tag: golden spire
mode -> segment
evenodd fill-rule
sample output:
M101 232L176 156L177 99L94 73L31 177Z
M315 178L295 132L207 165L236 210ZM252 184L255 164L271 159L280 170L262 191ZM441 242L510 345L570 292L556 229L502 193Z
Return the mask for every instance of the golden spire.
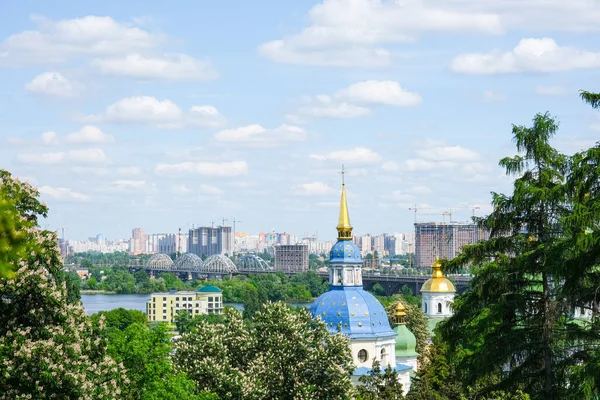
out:
M398 303L395 309L395 321L397 325L405 324L405 320L406 316L405 307L402 303L403 302L398 302Z
M346 197L344 176L345 172L343 165L342 166L342 190L340 206L339 222L336 228L338 232L338 240L352 240L352 227L350 223L350 219L349 214Z
M438 257L436 255L436 258L433 264L432 265L433 272L432 277L435 278L444 278L444 275L442 271L441 270L441 264Z

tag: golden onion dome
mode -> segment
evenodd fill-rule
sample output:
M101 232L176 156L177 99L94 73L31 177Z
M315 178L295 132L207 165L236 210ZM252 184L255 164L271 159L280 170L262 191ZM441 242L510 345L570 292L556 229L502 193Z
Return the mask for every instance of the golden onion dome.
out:
M451 281L446 278L441 270L441 264L436 256L436 259L432 266L433 270L432 278L428 279L423 285L421 289L421 292L452 293L456 292L455 288Z

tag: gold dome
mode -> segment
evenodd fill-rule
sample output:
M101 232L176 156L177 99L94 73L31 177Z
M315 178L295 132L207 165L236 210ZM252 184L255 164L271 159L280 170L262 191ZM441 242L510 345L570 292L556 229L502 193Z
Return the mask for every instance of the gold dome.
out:
M405 311L405 306L399 301L395 308L395 319L396 325L403 324L405 324L405 320L407 315Z
M423 285L421 289L421 292L455 293L456 292L455 288L451 281L446 278L441 270L441 265L437 257L432 266L433 270L432 278L428 279Z

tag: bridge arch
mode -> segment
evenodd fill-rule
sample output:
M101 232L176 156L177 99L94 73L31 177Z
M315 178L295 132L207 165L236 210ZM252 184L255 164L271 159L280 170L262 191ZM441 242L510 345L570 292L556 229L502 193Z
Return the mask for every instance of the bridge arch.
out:
M265 260L258 256L254 254L248 254L238 259L237 264L238 269L248 271L269 271L273 269Z
M175 265L176 269L180 270L189 271L201 271L204 263L200 257L195 254L191 253L186 253L177 258Z
M233 273L238 271L236 265L227 257L223 255L214 255L207 258L204 262L202 268L204 272L225 274L226 273Z
M174 263L172 259L168 255L164 254L155 254L148 260L147 264L153 269L158 270L172 270Z

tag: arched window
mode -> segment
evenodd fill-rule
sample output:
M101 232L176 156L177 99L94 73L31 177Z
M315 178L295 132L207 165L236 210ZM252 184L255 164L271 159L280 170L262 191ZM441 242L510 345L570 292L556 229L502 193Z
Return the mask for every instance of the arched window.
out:
M585 316L585 311L584 307L580 307L580 312L581 316Z
M388 362L387 361L387 354L385 348L382 348L381 351L381 363L382 367L383 367L387 366Z
M424 313L427 313L427 303L424 303Z
M368 354L366 350L365 349L361 349L358 353L358 360L362 363L366 362L368 359Z
M442 313L442 304L440 303L438 303L438 313Z

